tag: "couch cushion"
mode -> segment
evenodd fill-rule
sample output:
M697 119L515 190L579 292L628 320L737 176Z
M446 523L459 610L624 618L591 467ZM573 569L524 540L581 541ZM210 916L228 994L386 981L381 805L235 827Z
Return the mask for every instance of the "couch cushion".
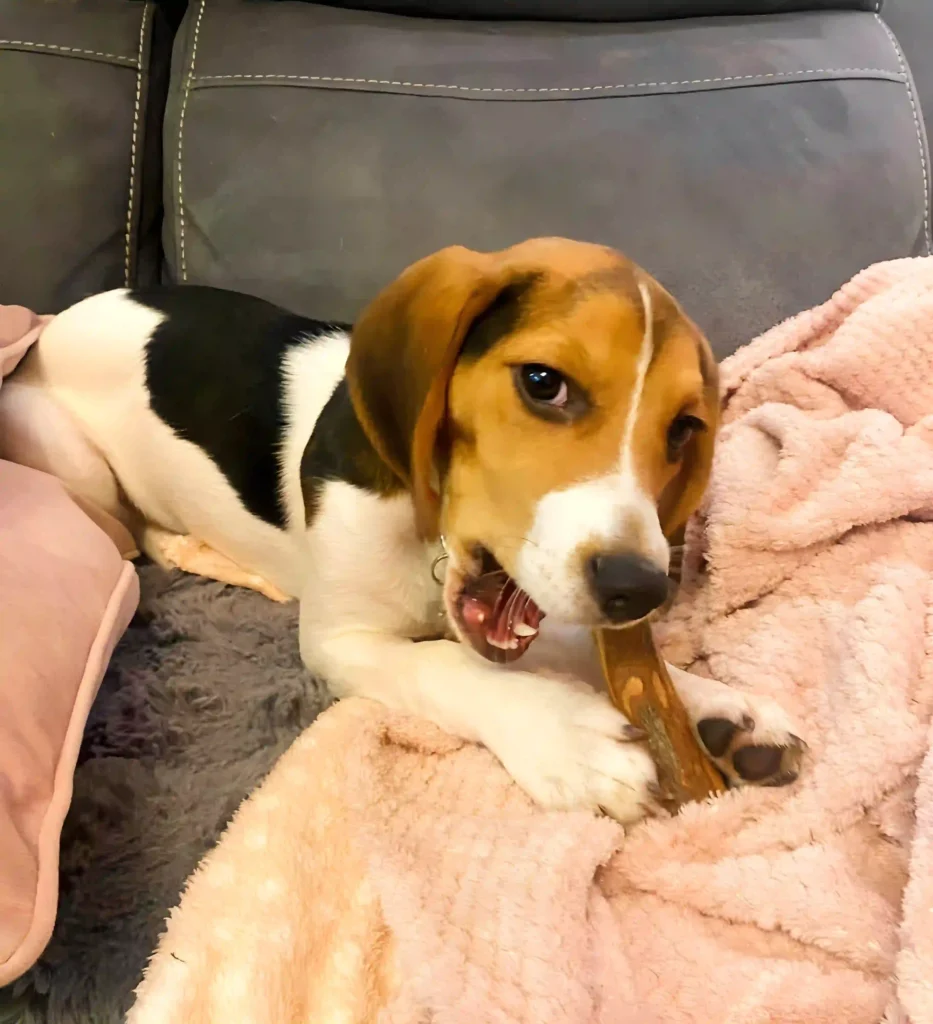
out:
M820 301L857 270L877 260L928 251L929 225L925 144L901 59L875 15L849 12L615 26L431 21L287 2L264 4L240 0L196 0L178 34L166 130L169 158L164 239L170 277L252 291L314 316L349 318L406 264L447 243L494 249L533 235L559 234L612 243L656 273L686 304L722 354L784 316Z
M330 0L330 6L410 15L482 19L524 19L580 21L630 21L723 15L748 15L838 9L875 11L880 9L880 0Z
M0 135L4 142L0 173L0 301L20 303L54 313L82 296L140 278L148 280L156 277L161 181L160 129L169 42L155 4L123 0L98 0L76 3L71 0L4 0L0 7ZM162 62L153 69L150 63L160 54Z

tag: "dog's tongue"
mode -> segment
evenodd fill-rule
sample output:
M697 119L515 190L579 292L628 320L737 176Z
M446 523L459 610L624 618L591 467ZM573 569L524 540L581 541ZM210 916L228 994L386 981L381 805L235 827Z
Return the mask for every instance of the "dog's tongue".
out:
M496 571L475 578L469 582L461 598L461 616L463 625L475 647L485 656L495 661L512 661L521 656L536 636L543 614L527 593L520 589L512 578L502 571Z

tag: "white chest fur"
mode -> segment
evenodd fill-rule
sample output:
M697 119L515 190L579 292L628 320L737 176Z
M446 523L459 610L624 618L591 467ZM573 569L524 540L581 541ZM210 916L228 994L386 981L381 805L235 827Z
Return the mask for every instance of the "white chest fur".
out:
M330 481L321 490L317 513L308 531L311 572L303 598L303 617L326 630L336 622L357 624L368 623L370 627L403 636L418 637L437 634L444 625L441 585L435 580L431 567L441 551L440 545L426 545L416 536L411 500L407 494L383 498L340 481Z

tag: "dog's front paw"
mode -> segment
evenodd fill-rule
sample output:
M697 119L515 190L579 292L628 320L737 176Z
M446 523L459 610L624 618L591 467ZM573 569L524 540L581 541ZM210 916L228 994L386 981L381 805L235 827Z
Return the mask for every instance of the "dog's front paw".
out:
M707 709L707 713L696 722L696 731L706 751L731 785L782 786L790 784L798 778L807 745L796 735L788 718L780 707L766 698L747 698L732 691L732 699L720 702L720 706Z
M668 669L692 720L696 734L709 757L732 786L783 786L794 782L799 776L807 747L789 716L775 701L761 695L747 695L716 680L686 672L669 664Z
M634 741L643 737L605 697L542 676L515 674L508 681L510 694L497 726L484 741L520 786L542 807L553 809L585 809L604 812L623 824L630 824L647 815L659 813L655 767L645 748Z

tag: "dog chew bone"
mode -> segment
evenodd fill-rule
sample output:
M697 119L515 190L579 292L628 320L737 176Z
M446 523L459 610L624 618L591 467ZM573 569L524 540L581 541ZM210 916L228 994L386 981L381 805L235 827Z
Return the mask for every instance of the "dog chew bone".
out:
M676 810L689 801L701 801L726 789L722 776L704 753L694 733L689 717L663 661L657 653L649 623L642 623L626 629L597 630L597 640L604 674L612 702L632 723L645 731L648 748L656 764L662 804L669 810Z

